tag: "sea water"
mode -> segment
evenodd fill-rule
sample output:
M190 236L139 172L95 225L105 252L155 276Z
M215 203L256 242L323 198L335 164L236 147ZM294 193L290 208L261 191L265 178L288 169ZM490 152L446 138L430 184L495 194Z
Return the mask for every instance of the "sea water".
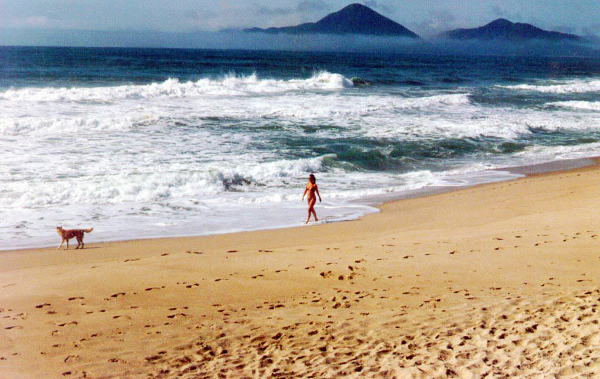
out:
M469 185L517 177L502 168L572 158L598 155L600 136L600 59L494 57L146 49L50 48L0 47L0 249L45 246L59 243L54 227L95 229L86 242L166 236L198 235L301 225L306 218L306 204L300 201L308 174L315 173L323 201L317 204L317 214L326 221L352 219L376 210L371 205L382 196L399 196L420 189Z

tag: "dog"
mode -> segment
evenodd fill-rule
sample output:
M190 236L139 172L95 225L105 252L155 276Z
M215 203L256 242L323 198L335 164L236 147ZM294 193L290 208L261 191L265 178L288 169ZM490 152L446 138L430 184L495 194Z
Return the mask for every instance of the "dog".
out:
M61 236L62 240L61 243L57 249L60 249L66 240L66 250L69 246L69 240L75 237L77 240L78 244L76 249L79 249L81 244L81 249L83 249L84 245L83 241L84 233L88 233L92 232L93 228L87 229L76 229L66 230L61 227L56 228L57 233Z

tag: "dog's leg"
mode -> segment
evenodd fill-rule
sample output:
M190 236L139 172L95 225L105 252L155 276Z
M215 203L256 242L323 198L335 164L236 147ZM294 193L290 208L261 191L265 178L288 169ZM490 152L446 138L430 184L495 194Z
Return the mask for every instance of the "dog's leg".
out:
M61 243L57 249L60 249L64 243L65 241L66 240L62 239Z
M68 250L69 246L69 241L70 240L66 239L66 249L64 250Z
M85 248L84 247L84 244L83 239L84 235L82 232L81 239L81 249Z

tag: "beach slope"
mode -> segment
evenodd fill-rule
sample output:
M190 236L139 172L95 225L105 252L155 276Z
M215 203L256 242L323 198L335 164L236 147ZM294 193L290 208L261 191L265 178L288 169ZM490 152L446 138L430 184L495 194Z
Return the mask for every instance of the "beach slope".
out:
M189 378L292 377L497 378L594 377L600 375L600 328L598 324L600 261L600 169L596 166L553 173L384 204L380 212L356 221L296 228L212 236L87 244L84 250L43 249L0 252L0 378Z

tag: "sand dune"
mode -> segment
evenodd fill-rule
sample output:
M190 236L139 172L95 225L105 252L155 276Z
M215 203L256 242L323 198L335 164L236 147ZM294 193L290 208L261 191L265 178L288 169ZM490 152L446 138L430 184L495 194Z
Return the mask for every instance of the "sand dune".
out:
M600 231L600 171L597 166L571 171L534 176L515 181L486 185L438 195L385 204L381 212L357 221L311 227L204 237L94 244L91 235L85 250L60 251L47 249L0 252L0 378L221 378L293 377L488 378L600 377L600 328L598 324L600 293L598 286L600 252L597 248Z

